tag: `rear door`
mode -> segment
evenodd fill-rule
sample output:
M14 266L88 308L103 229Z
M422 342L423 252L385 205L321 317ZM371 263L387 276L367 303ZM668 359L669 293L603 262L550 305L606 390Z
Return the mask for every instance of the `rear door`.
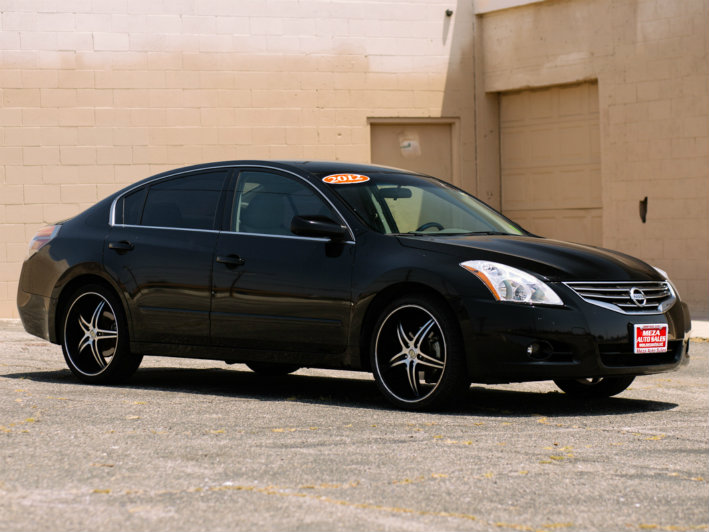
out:
M212 342L216 345L252 349L319 352L340 352L346 347L351 307L351 274L354 243L332 243L326 239L295 236L290 230L290 223L294 215L310 215L323 216L343 224L339 215L311 185L296 176L272 170L244 169L239 173L230 210L227 214L226 231L219 234L214 265L211 329Z
M172 344L205 345L209 344L209 314L211 302L211 273L215 246L217 241L217 221L223 189L228 176L228 170L221 169L195 173L157 181L118 199L115 209L115 222L107 239L104 254L105 266L123 286L128 295L133 325L133 341Z

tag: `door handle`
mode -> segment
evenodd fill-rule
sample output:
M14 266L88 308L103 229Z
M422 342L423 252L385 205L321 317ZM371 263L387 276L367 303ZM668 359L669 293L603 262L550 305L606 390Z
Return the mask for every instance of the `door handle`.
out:
M125 252L130 251L134 249L134 245L129 241L123 240L124 241L112 242L108 242L108 248L114 250L118 252Z
M232 268L245 264L245 260L237 255L233 254L226 256L216 256L216 262L218 263L225 264L227 267Z

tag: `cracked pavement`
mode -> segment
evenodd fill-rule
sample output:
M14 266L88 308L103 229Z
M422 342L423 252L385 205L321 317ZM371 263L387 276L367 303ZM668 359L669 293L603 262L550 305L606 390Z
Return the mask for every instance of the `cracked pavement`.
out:
M690 364L676 372L638 378L626 393L600 402L572 402L549 382L471 387L466 403L445 413L409 413L392 409L379 394L370 374L304 369L288 377L261 378L241 365L228 366L219 362L146 357L136 376L122 386L92 386L79 383L65 367L60 348L25 334L18 321L4 320L0 322L0 516L0 530L121 530L434 530L709 530L708 342L692 341Z

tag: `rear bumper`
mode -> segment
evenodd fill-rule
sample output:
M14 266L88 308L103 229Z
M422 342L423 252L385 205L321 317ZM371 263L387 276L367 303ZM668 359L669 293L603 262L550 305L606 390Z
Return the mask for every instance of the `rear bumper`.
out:
M563 307L534 307L511 303L464 301L468 316L475 316L468 321L464 321L463 330L470 379L474 382L495 383L574 378L654 374L673 370L688 362L689 332L691 325L688 308L679 300L664 314L644 315L623 314L592 305L580 300L571 303ZM634 324L668 323L668 349L665 353L635 354L633 347Z
M33 335L50 341L56 343L54 327L50 325L50 312L53 307L51 298L26 292L18 287L17 302L18 310L23 325L26 331Z

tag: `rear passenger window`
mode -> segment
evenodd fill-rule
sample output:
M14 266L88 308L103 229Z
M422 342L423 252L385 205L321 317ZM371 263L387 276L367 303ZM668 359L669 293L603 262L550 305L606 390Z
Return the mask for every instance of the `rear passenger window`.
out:
M115 213L115 223L121 225L138 225L140 221L140 217L145 199L146 191L145 187L124 196L117 202Z
M149 187L140 225L156 227L165 227L199 229L215 229L215 218L224 182L227 175L226 171L202 173L164 181Z

